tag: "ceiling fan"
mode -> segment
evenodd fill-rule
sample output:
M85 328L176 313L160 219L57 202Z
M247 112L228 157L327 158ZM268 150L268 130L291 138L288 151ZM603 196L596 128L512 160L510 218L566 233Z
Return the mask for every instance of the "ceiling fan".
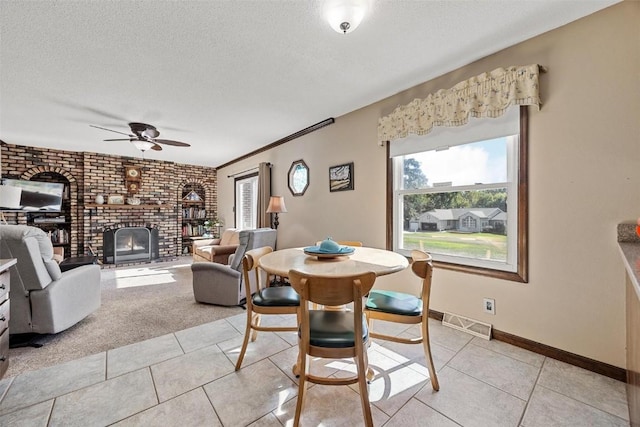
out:
M129 138L107 139L103 141L131 141L137 148L143 152L149 149L159 151L163 150L160 144L182 147L190 147L190 144L178 141L163 139L156 139L161 134L154 126L144 123L132 122L128 124L131 130L131 133L126 133L98 126L94 125L89 125L92 127L124 135L125 135Z

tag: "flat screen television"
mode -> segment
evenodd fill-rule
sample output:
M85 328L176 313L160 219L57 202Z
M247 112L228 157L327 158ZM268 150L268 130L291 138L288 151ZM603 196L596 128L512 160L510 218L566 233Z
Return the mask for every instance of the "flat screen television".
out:
M55 183L4 178L0 190L0 210L5 211L48 212L61 212L64 188L64 183Z

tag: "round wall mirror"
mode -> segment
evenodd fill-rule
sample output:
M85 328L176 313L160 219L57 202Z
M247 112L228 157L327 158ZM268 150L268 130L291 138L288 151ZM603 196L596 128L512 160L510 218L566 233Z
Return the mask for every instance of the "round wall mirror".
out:
M291 166L288 173L288 185L291 192L293 196L300 196L304 194L309 185L309 171L308 167L304 161L301 158L300 160L294 161Z

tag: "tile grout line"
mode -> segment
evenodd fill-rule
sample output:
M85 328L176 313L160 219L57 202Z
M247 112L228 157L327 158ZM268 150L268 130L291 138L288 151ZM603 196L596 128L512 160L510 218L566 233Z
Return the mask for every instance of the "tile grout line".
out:
M491 348L485 347L481 345L474 344L475 339L472 339L471 342L475 347L478 347L489 351L502 356L507 357L516 361L527 365L532 366L540 370L542 369L542 365L538 366L534 364L521 360L504 353ZM543 364L546 359L546 356L540 356L543 357ZM525 351L530 352L534 354L538 353L534 353L529 350L523 349ZM507 343L506 343L504 344L511 345Z
M530 405L532 396L535 391L537 386L539 385L538 382L542 373L542 371L547 359L546 355L543 360L543 362L538 371L534 385L525 403L525 406L520 417L519 422L519 426L525 427L523 423L526 414L529 406Z
M449 365L450 362L464 350L467 346L471 345L473 339L471 339L445 364L445 366L458 372L464 375L466 375L497 390L505 393L522 401L524 401L523 399L497 387L494 385L490 384L483 380L460 370L454 367ZM535 383L534 386L535 388Z
M558 391L543 385L538 386L544 389L551 391L567 398L580 404L585 405L597 411L602 413L607 414L616 418L624 421L628 423L630 422L630 420L624 419L617 415L602 409L598 408L587 402L585 402L574 397L570 396Z
M13 384L13 381L14 383L16 377L15 376L13 377L7 378L7 381L9 381L9 383L0 397L0 405L1 405L8 392L8 391Z
M454 370L459 373L463 375L465 375L473 379L493 388L494 389L504 393L521 401L526 403L528 401L524 399L498 387L485 381L470 374L462 371L458 369L451 366L448 366L448 368ZM534 387L535 389L535 385L534 383Z
M224 427L224 425L221 418L212 401L209 395L204 388L206 384L199 387L197 388L201 388L206 398L209 402L213 411L221 425ZM210 382L211 383L206 383L208 384L212 383Z
M9 415L18 411L24 410L51 400L55 401L59 398L81 390L86 389L105 382L109 379L103 379L103 380L90 384L84 386L67 392L62 394L56 395L33 403L26 406L17 407L9 412L1 414L0 415L1 416ZM21 376L31 373L52 368L58 365L52 365L52 366L39 369L35 371L29 371L19 374L14 377L9 377L13 379L10 385L13 385L16 379ZM86 357L90 357L98 355L104 352L100 352ZM68 363L73 362L80 359L74 359L74 360L62 363L64 364ZM105 377L106 375L106 353L105 355ZM6 387L5 396L8 392L10 387ZM54 411L52 406L51 413Z

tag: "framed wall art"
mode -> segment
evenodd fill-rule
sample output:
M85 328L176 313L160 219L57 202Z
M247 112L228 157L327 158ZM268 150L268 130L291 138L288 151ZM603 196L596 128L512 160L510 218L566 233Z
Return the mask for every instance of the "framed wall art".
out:
M330 192L352 190L354 189L354 163L353 162L345 164L329 167L329 176Z
M128 181L139 181L141 180L142 172L142 168L138 166L126 166L125 169L125 179Z
M127 181L126 185L128 193L135 193L139 192L140 186L140 182L134 181Z
M108 204L124 204L124 196L122 195L109 195L107 201Z

